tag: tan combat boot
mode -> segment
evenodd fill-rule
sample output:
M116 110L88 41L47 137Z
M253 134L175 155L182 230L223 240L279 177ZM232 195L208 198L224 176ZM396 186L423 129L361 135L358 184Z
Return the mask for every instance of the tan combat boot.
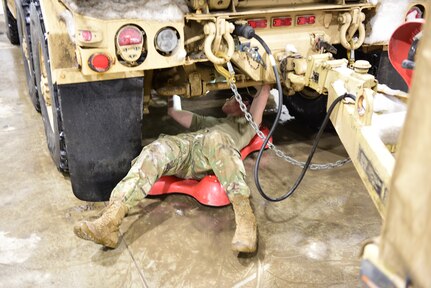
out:
M105 209L104 213L97 219L93 221L83 221L74 226L74 233L79 237L85 240L89 240L107 247L111 248L115 248L118 243L118 239L119 227L123 219L127 213L128 209L126 205L119 201L115 201L110 203Z
M248 197L241 195L235 195L231 197L230 201L232 204L235 216L236 230L232 242L232 249L235 251L242 252L251 253L256 251L257 241L257 235L256 220L254 214L250 205L250 201Z

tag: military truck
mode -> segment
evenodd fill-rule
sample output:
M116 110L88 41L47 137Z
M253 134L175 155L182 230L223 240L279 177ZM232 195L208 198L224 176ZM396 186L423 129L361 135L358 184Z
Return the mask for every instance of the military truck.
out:
M300 118L319 120L326 112L326 93L319 84L319 75L314 72L308 75L307 66L319 57L333 58L348 62L349 67L368 70L388 82L386 42L364 43L380 5L377 1L355 0L284 0L272 1L250 0L129 0L90 1L78 0L2 0L10 43L21 45L30 98L35 108L42 116L49 151L56 166L64 173L69 173L74 193L80 199L90 201L107 200L112 188L126 173L132 160L141 150L141 125L148 115L152 91L156 91L159 96L201 97L211 90L230 89L224 66L231 62L236 87L246 87L275 82L275 77L270 64L275 61L282 80L285 99L291 113ZM429 1L406 1L403 17L419 17L428 12ZM274 58L270 57L256 40L236 35L237 27L251 26L272 51ZM355 62L360 56L370 62Z

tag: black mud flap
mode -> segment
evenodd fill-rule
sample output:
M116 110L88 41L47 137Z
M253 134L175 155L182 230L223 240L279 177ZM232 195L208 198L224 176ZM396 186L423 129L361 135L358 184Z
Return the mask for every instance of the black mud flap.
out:
M73 191L77 198L87 201L104 201L108 200L113 187L125 176L130 167L131 160L139 154L141 147L141 134L143 95L143 78L122 79L62 85L58 85L58 93L62 116L69 170Z

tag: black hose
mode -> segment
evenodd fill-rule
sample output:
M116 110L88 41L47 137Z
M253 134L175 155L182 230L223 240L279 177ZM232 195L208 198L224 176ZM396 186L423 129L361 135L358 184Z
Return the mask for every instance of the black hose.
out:
M291 189L285 194L277 198L273 198L264 193L261 187L259 182L258 175L259 164L263 149L264 145L259 152L254 169L254 173L255 183L258 190L262 197L269 201L276 202L282 201L292 195L295 191L303 179L312 159L317 148L318 144L326 126L327 126L331 114L338 103L339 102L346 98L351 98L349 99L355 100L355 96L347 93L343 95L336 98L329 108L321 126L314 140L312 148L301 172ZM265 145L267 142L265 140ZM278 121L278 119L275 120Z
M267 195L263 190L260 184L259 177L259 167L261 158L269 140L274 132L280 118L283 104L283 96L280 78L274 58L270 49L261 37L253 32L248 31L248 36L252 35L263 47L269 56L276 80L276 83L279 97L277 114L273 124L260 149L257 158L254 168L254 178L256 187L263 198L269 201L276 202L282 201L292 195L295 191L303 179L313 157L324 130L329 121L329 118L336 105L345 98L350 98L355 100L355 96L351 94L345 94L336 98L329 108L321 126L315 138L312 148L301 172L291 189L285 194L277 198L273 198Z
M282 90L281 83L275 60L269 47L259 35L253 33L253 37L262 45L268 55L270 59L273 70L275 76L279 99L278 102L278 107L276 117L273 124L260 149L257 158L254 168L254 176L255 184L258 190L262 197L270 201L274 201L273 199L266 195L262 189L260 184L259 177L259 167L261 158L269 140L274 132L277 125L282 112L283 100L283 95ZM280 201L284 199L279 200L275 200L276 201Z

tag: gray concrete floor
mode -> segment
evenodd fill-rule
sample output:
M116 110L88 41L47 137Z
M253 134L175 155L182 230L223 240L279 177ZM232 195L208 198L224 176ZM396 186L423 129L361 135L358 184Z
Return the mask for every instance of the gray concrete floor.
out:
M214 208L203 206L187 196L179 195L150 199L128 216L122 226L122 241L116 250L106 250L92 243L78 239L72 232L74 223L84 218L93 217L106 203L86 203L75 198L72 193L69 179L57 171L51 160L47 149L41 117L33 108L28 96L20 49L9 44L4 34L0 34L0 148L0 287L358 287L361 242L380 233L381 220L353 166L349 164L335 170L309 171L295 195L280 203L268 203L257 193L251 174L256 156L249 157L245 162L259 228L259 246L256 255L237 255L230 250L230 242L234 232L234 219L231 207ZM260 174L263 187L269 194L278 195L286 192L300 170L277 158L272 152L267 152L261 162ZM279 127L273 141L289 154L304 160L310 148L314 132L294 122ZM314 161L319 162L334 161L347 156L335 133L325 133ZM168 133L175 130L160 108L153 108L151 120L147 118L144 143L161 132ZM164 123L159 129L146 129L151 121ZM188 106L200 106L205 100L197 100ZM219 105L221 99L209 103Z

